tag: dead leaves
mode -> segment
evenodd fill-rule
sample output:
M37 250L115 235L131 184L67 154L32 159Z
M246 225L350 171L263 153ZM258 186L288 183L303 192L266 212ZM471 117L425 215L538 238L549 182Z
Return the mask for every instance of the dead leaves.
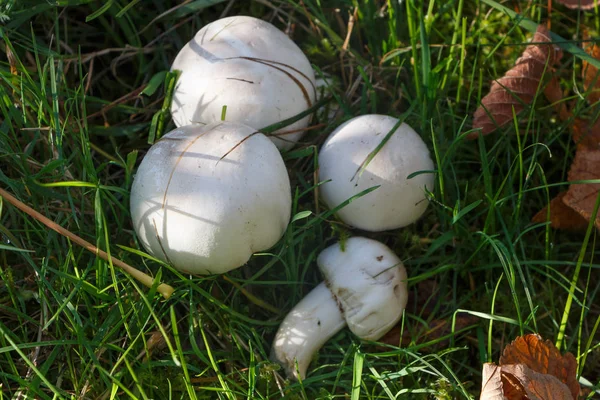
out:
M488 94L481 101L481 105L474 114L473 128L481 128L481 134L486 135L492 132L497 128L507 124L513 120L513 113L517 114L533 101L540 86L545 88L544 92L552 103L558 98L563 98L557 81L555 77L550 78L551 83L546 86L542 80L545 76L551 76L552 68L562 57L562 51L557 47L551 44L550 32L540 24L533 38L533 44L527 46L524 52L514 65L504 76L493 83ZM471 139L476 138L479 132L475 132L469 135Z
M600 77L598 73L598 69L586 61L583 61L582 65L583 83L584 89L589 92L586 97L590 103L596 103L600 98ZM600 59L600 46L594 44L586 50L586 52L596 59Z
M530 334L518 338L505 348L498 365L488 363L483 366L481 400L576 400L580 392L580 388L577 378L577 363L575 358L571 353L567 353L563 356L549 340L544 341L538 334Z
M565 204L573 209L587 221L591 219L594 210L597 197L600 191L600 184L596 183L576 183L571 184L563 200ZM580 146L577 150L576 155L568 175L568 180L572 182L588 180L600 180L600 148L592 150L586 147ZM594 223L597 229L600 229L600 212L595 218Z
M563 101L563 94L557 77L553 75L554 67L561 58L562 52L552 45L549 31L543 25L539 25L532 44L528 45L523 54L516 62L514 67L491 86L490 93L481 100L481 105L474 114L473 127L480 129L467 136L472 139L478 137L479 133L486 135L513 120L514 115L523 110L525 106L532 103L539 90L543 88L545 97L552 103L560 117L564 121L572 120L572 116ZM573 139L576 145L576 155L568 173L568 181L572 183L567 191L561 193L533 217L533 222L539 223L549 221L553 228L584 232L592 218L597 197L600 190L600 183L587 183L586 181L600 180L600 119L596 122L575 118L571 128ZM593 106L600 102L600 74L597 68L584 61L582 71L583 86L587 101ZM592 45L585 49L594 59L600 59L600 46ZM580 4L585 9L592 1L561 1L566 5ZM592 223L600 230L600 212ZM545 83L544 76L549 77Z
M568 8L575 9L588 10L592 10L596 5L600 5L600 2L597 0L558 0L558 3L562 4Z

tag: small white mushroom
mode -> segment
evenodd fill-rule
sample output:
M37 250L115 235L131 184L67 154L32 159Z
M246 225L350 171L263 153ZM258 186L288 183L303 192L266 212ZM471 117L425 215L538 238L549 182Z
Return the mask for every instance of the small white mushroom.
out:
M359 198L355 199L337 212L338 217L344 222L357 228L374 232L394 229L406 226L416 221L426 210L428 203L425 194L425 189L432 191L434 187L433 163L428 148L418 134L408 124L402 123L361 173L358 172L370 153L374 151L386 136L400 122L395 118L382 115L365 115L351 119L340 126L328 137L319 154L319 178L321 182L331 180L320 187L321 196L329 207L333 208L365 190L377 186L375 190ZM409 178L411 174L420 171L430 171Z
M134 227L141 242L150 254L171 264L176 268L187 273L208 274L223 273L243 265L254 252L265 250L273 246L285 232L291 214L291 194L289 178L279 151L267 137L242 124L221 122L205 126L191 125L173 130L152 146L141 163L133 183L130 205Z
M323 250L317 258L317 264L324 277L324 282L318 285L291 310L280 326L273 343L272 358L283 365L289 378L305 378L307 369L314 355L322 345L347 324L350 330L359 337L368 340L377 340L390 330L400 319L406 306L408 296L406 271L400 259L385 245L377 241L361 237L352 237L342 244L338 243Z
M204 124L221 120L223 107L227 106L225 120L243 123L257 129L294 117L312 106L315 100L315 77L310 62L294 42L276 27L262 20L246 16L234 16L217 20L203 27L195 36L178 54L171 69L181 71L173 96L171 111L175 125L182 126L194 123ZM300 130L308 126L310 115L274 133L282 138L272 138L279 149L290 149L304 132ZM284 134L287 130L295 133Z

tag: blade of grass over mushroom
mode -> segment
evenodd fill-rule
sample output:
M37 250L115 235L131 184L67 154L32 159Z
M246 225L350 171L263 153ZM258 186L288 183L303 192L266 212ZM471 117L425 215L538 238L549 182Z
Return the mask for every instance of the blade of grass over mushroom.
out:
M154 281L152 277L109 255L95 246L50 220L30 207L26 205L4 190L0 188L0 195L14 206L45 225L49 228L68 238L89 251L97 255L106 261L110 261L117 266L129 274L149 288L153 287ZM167 300L170 297L174 290L171 286L161 283L157 289Z
M360 178L362 174L365 170L369 164L375 157L380 150L382 149L399 127L403 124L407 117L411 114L413 110L416 106L416 103L413 103L408 110L403 113L398 117L398 121L393 127L384 137L374 150L370 152L366 158L359 166L352 177L351 181L355 179L356 177Z
M276 131L294 123L313 113L321 107L327 104L332 99L331 95L320 100L306 110L294 116L284 120L267 126L258 130L260 132L269 136L271 134Z

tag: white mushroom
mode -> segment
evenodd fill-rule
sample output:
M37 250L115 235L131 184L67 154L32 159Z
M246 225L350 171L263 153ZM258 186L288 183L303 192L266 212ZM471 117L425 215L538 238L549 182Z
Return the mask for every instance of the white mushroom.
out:
M149 253L182 271L199 274L223 273L243 265L254 252L265 250L273 246L285 232L291 214L291 193L289 179L285 165L277 148L267 137L244 125L235 123L215 123L207 126L193 125L173 130L152 146L140 165L133 184L130 203L133 223L140 240Z
M377 340L390 330L400 319L406 306L408 294L407 290L406 271L400 259L385 245L374 240L360 237L352 237L342 244L338 243L323 250L317 258L317 264L324 277L324 282L320 284L298 303L285 318L280 326L273 343L272 358L283 365L288 376L296 379L305 377L307 369L314 355L322 345L347 324L350 330L359 337L368 340Z
M382 115L365 115L351 119L337 128L324 143L319 155L319 178L321 182L332 180L319 187L322 198L329 207L333 208L365 190L377 186L375 190L359 198L355 199L336 213L343 222L360 229L375 232L400 228L415 222L426 210L428 203L425 194L425 189L432 191L434 187L433 163L427 147L421 138L411 127L404 123L399 126L362 172L359 172L366 159L399 122L396 118ZM410 178L411 173L427 171Z
M267 126L295 116L311 107L315 100L315 79L313 70L307 58L293 41L273 25L259 19L245 16L235 16L221 19L204 26L178 54L171 69L181 71L173 96L171 111L175 125L180 126L196 123L203 124L221 120L223 107L227 106L225 120L244 123L256 129L261 129ZM277 131L283 139L272 138L279 149L290 149L303 134L301 130L308 125L310 117L308 116ZM282 134L286 131L297 131L289 134Z

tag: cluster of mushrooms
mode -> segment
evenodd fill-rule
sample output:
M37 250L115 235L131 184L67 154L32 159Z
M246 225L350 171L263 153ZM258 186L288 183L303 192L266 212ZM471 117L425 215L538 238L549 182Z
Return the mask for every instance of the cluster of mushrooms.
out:
M315 74L305 55L284 33L265 21L245 16L235 16L218 20L203 27L179 53L171 67L181 73L173 95L171 112L177 128L164 136L150 148L138 169L131 192L131 213L136 234L148 252L183 272L193 274L220 274L244 265L254 253L271 248L281 239L290 221L292 205L290 179L279 150L289 150L299 140L310 121L309 115L267 137L259 129L301 114L313 106L316 96ZM366 231L376 232L403 227L417 220L427 208L426 191L434 188L433 164L425 143L413 129L393 117L378 115L363 115L345 122L332 133L321 148L318 159L321 198L331 209L352 200L336 212L337 217L348 225ZM322 250L316 262L325 280L308 294L284 319L274 339L272 351L273 359L282 364L291 379L303 379L314 354L325 342L346 325L361 339L378 340L399 321L407 303L406 271L398 256L382 243L362 237L353 237ZM385 139L385 143L369 163L364 162Z

